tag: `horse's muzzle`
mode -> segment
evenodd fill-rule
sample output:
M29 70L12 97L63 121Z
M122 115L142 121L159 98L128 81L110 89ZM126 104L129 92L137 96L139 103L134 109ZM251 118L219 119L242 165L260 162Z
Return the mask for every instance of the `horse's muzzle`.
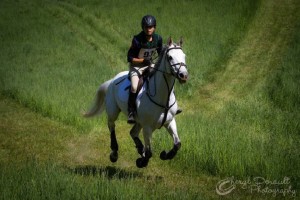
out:
M186 82L188 79L188 73L186 72L180 72L178 75L179 82L182 84L182 83L186 83Z

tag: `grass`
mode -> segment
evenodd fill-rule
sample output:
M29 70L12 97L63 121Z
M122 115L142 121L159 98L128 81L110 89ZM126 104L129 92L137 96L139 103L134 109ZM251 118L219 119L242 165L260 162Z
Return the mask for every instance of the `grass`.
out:
M141 10L137 13L133 10L139 10L136 3L125 2L114 2L120 6L120 10L105 9L109 6L114 8L113 4L86 2L82 5L80 1L76 3L60 2L40 2L32 1L30 7L23 1L16 4L3 2L3 12L2 25L6 31L1 34L3 50L1 54L1 76L2 93L17 99L27 106L45 115L76 126L83 130L94 126L80 119L78 114L82 109L87 107L93 93L99 84L112 77L118 72L127 69L126 58L126 53L131 41L132 36L140 31L140 17L149 10ZM226 57L225 52L221 52L227 41L231 41L227 48L233 51L236 41L240 40L245 29L245 24L241 28L239 23L243 23L251 18L251 12L245 12L249 7L249 3L255 10L255 3L246 2L230 8L225 2L216 4L214 9L207 8L210 4L203 0L204 7L196 2L187 3L183 6L179 3L166 2L162 5L158 2L152 5L154 14L158 17L158 32L166 39L171 34L175 39L186 35L186 52L189 56L188 62L192 76L190 84L186 87L190 95L203 80L203 74L208 73L218 66L216 62L221 62L219 57ZM182 19L181 17L171 18L159 12L171 6L169 16L175 15L174 11L179 10L186 14L193 7L193 16L198 16L197 18L186 16ZM135 14L127 18L123 17L124 21L120 19L119 12L128 10ZM190 25L181 23L188 20L193 24L203 23L203 25L196 26L186 34ZM183 96L185 89L178 87L178 97ZM218 20L220 14L227 13L221 24ZM234 17L229 13L237 13L238 17ZM222 30L227 30L222 34L218 34ZM200 62L196 59L189 59L198 57ZM175 27L180 25L180 29ZM47 103L51 99L51 104Z
M82 174L76 170L68 170L57 167L50 164L42 166L31 161L19 169L11 170L8 168L1 168L1 177L5 177L7 185L1 188L1 199L84 199L152 199L158 196L162 198L174 199L179 196L183 198L187 197L183 192L176 192L176 195L171 193L166 193L160 189L164 189L160 181L148 181L154 190L148 190L145 186L140 187L138 182L135 179L136 174L125 174L120 170L116 170L112 167L104 170L86 170ZM16 187L15 182L20 182L24 184ZM188 197L193 198L193 195L188 194ZM110 176L111 170L113 174L111 178ZM129 191L140 191L138 192L127 192Z
M94 1L15 1L0 1L0 37L1 44L0 53L1 129L0 133L1 199L18 199L23 196L30 198L63 198L76 199L83 196L87 198L121 198L214 199L218 197L215 191L216 182L224 178L233 176L239 179L260 176L273 180L280 180L284 177L290 177L292 188L299 190L299 120L299 61L300 45L299 2L292 0L283 2L271 1L163 1L151 1L142 6L136 2L112 1L108 2ZM171 140L164 130L157 130L153 138L154 156L147 169L141 171L136 169L134 162L137 157L133 143L128 135L130 126L120 120L116 126L120 147L120 159L116 165L108 164L109 148L109 139L104 116L94 120L83 120L80 115L81 110L88 107L99 84L110 78L120 71L127 69L126 54L132 36L140 31L140 18L146 13L153 13L158 19L158 31L165 39L171 34L175 39L184 36L185 40L184 50L186 54L191 79L185 86L176 85L176 95L184 112L176 118L183 146L176 158L169 162L161 162L158 157L161 150L172 148ZM239 188L226 198L237 199L265 198L265 196ZM13 188L13 182L20 182L17 187ZM16 102L27 108L20 107Z
M294 19L299 19L299 12L295 12L297 8L294 4L280 5L281 9L290 9L289 13L277 10L278 16L271 15L275 6L264 1L264 4L256 14L257 19L262 19L262 15L268 15L266 21L254 20L250 30L233 56L228 62L225 71L214 74L218 79L200 88L199 94L196 98L202 97L203 102L196 102L192 107L192 114L181 120L180 128L186 124L190 127L181 130L189 130L186 140L188 144L198 143L193 152L187 151L194 158L185 157L181 163L187 163L186 167L195 165L195 171L204 171L213 175L217 174L224 176L233 175L237 177L250 176L259 176L263 174L271 179L288 176L293 178L294 187L299 188L299 152L297 148L299 144L299 82L297 78L299 74L296 56L299 52L299 23ZM267 32L274 31L275 35L265 35L259 31ZM296 27L291 34L291 26Z
M200 173L196 174L183 173L159 160L155 155L146 169L138 170L132 162L137 156L132 143L131 148L125 149L127 144L131 144L130 137L120 143L120 160L115 164L110 164L108 160L109 154L109 145L103 134L93 131L84 135L74 128L44 117L8 99L1 96L0 103L1 112L0 117L1 121L0 130L1 144L0 173L0 199L125 199L179 199L215 199L219 197L215 192L215 187L220 178ZM238 187L235 192L226 197L230 199L264 199L263 195L252 194Z
M184 199L201 199L202 197L211 198L215 195L207 192L208 188L201 188L199 179L194 179L194 184L190 185L190 178L166 169L169 167L157 169L157 161L152 162L153 166L143 170L138 170L133 163L128 160L127 156L132 160L138 155L132 147L126 152L124 148L124 142L120 143L120 148L122 157L116 165L108 164L109 150L109 145L104 137L100 139L98 132L94 131L85 135L81 134L74 128L60 123L44 117L31 111L8 99L1 97L0 103L1 113L0 117L2 122L0 126L1 147L0 170L0 199L110 199L166 199L176 199L178 196ZM214 182L212 178L206 177L207 181L205 184L210 185L212 189ZM177 177L178 181L173 182L173 177ZM131 143L130 138L127 138L126 143Z
M1 168L1 177L5 177L5 182L8 184L1 188L1 199L84 199L152 199L158 196L162 198L175 199L179 196L183 198L191 198L195 197L190 194L187 195L184 193L189 191L176 192L176 197L173 193L164 192L163 187L159 180L148 181L154 190L148 190L145 186L140 187L138 182L134 179L140 174L130 174L114 168L113 167L105 169L95 169L83 168L82 171L77 169L72 170L64 169L49 164L42 166L32 161L30 161L21 168L13 170L13 171L8 168ZM25 184L16 186L15 182L20 182ZM129 191L140 191L138 192L127 192ZM147 177L143 179L147 181Z

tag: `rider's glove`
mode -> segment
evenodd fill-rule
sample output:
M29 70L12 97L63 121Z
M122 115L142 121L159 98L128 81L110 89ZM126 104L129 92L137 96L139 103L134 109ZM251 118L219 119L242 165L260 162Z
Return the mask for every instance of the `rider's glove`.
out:
M150 66L152 63L150 58L144 58L143 63L143 65L148 66Z

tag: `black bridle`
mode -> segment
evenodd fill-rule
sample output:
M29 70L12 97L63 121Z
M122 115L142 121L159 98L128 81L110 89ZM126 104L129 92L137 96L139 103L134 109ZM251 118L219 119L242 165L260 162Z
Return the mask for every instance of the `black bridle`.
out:
M167 56L167 59L171 68L172 68L177 65L180 65L177 71L178 72L174 72L174 70L171 70L171 74L165 71L160 70L156 68L153 69L156 71L158 71L164 74L172 75L176 77L177 78L182 78L180 77L179 77L179 73L182 66L186 67L187 69L187 65L186 64L182 62L173 64L171 64L171 59ZM176 46L172 47L166 50L165 54L167 55L169 53L169 51L176 49L178 49L182 50L183 49L179 46Z
M156 67L153 69L156 71L163 73L163 75L165 82L167 86L168 94L166 105L162 105L156 102L151 98L156 95L156 91L154 95L151 95L149 89L149 81L147 81L147 89L146 93L151 102L160 107L164 109L164 117L160 127L158 128L161 128L164 124L166 122L168 111L175 105L176 101L176 99L170 106L169 104L171 93L173 90L175 83L175 78L174 80L171 86L171 88L167 81L166 75L171 75L177 78L181 78L179 73L182 66L187 67L185 63L181 62L179 63L171 64L171 58L169 57L168 56L169 51L176 49L178 49L182 50L183 49L179 46L175 46L166 50L164 53L167 57L168 63L172 69L171 68L171 73L166 72L161 70ZM173 66L178 66L176 65L180 65L177 71L176 73Z

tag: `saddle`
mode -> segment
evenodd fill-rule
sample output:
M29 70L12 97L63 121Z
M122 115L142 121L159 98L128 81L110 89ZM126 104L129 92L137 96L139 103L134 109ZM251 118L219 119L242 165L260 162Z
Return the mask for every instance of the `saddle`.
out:
M144 84L144 82L148 81L149 79L152 75L154 70L152 69L154 68L149 67L142 73L144 74L140 74L138 71L139 77L138 85L137 87L137 91L136 93L138 94L142 88ZM131 86L129 85L126 89L126 90L130 88ZM128 76L129 81L130 81L130 77Z

